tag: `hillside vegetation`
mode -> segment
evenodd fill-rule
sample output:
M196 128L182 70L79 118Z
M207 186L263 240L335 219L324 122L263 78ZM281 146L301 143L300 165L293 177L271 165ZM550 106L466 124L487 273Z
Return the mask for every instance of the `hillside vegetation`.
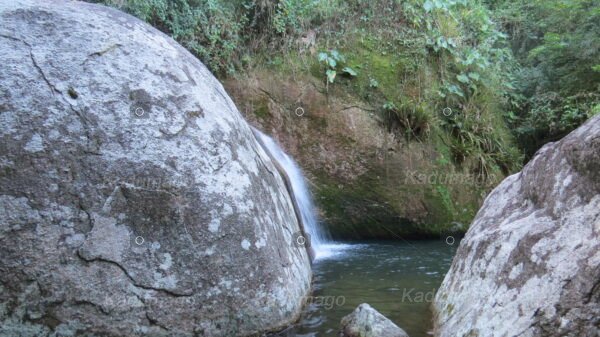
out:
M519 65L512 74L517 87L511 96L508 120L528 158L545 142L558 140L574 129L591 116L600 112L600 0L537 0L525 2L510 0L508 1L491 1L491 8L501 26L509 35L509 43Z
M499 1L443 0L372 1L266 0L231 1L219 0L105 0L105 4L117 7L139 17L171 35L199 58L224 81L239 107L251 105L245 117L273 133L299 161L316 187L317 201L333 230L343 234L362 233L361 227L370 227L368 235L386 237L376 226L400 218L398 228L409 228L403 234L434 235L459 223L469 223L487 191L503 176L517 171L528 157L546 142L558 139L599 111L600 57L600 7L597 1ZM392 150L401 163L411 160L411 153L420 152L418 171L439 177L439 172L459 173L470 178L471 184L456 184L437 178L416 187L406 183L410 166L396 168L406 175L397 179L400 187L390 191L388 154ZM270 81L295 93L293 86L314 88L313 98L323 96L325 100L313 99L303 107L311 111L327 107L322 114L307 114L302 130L284 117L284 111L293 112L298 100L291 93L274 94L277 89L265 90ZM345 137L335 118L327 115L344 110L357 105L361 113L376 121L383 131L379 133L370 129ZM326 152L348 152L343 163L351 167L344 173L325 169L331 162L315 159ZM370 156L371 140L358 137L376 138L385 133L385 140L374 149L385 154ZM398 144L402 151L388 144L388 135ZM253 83L258 83L256 93L250 94ZM416 198L415 206L406 206L411 198Z

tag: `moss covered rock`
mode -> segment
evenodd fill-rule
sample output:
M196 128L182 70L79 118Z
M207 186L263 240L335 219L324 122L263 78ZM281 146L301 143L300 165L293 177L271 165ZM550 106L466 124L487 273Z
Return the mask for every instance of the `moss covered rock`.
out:
M442 135L433 134L420 141L408 140L387 127L381 117L381 111L356 96L356 91L343 85L326 87L321 80L312 75L290 77L284 71L263 70L251 72L247 75L225 81L225 85L247 120L275 138L299 162L312 186L321 217L335 239L388 239L437 237L452 232L464 232L482 201L491 184L481 184L472 174L453 163Z

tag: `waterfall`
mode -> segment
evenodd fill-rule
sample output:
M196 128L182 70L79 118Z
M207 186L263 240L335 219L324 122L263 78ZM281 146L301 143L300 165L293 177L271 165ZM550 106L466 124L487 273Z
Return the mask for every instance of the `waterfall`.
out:
M298 245L302 245L304 240L307 239L309 251L311 247L314 253L314 259L316 259L331 255L332 244L328 234L320 227L315 213L315 209L311 195L301 170L291 157L287 155L273 139L256 129L252 128L257 139L261 145L278 167L284 177L283 178L291 191L292 197L297 214L303 228L304 233L295 235L292 239L298 241Z

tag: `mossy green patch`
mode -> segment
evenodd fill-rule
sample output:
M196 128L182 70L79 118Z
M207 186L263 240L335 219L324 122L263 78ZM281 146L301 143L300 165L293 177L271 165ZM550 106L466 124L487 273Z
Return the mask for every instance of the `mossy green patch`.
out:
M462 212L463 209L471 210L478 205L474 202L461 203L455 207L451 190L454 186L447 187L442 185L408 185L401 181L391 194L389 183L379 178L380 174L373 167L366 176L351 183L344 183L325 175L320 175L315 183L319 187L315 192L315 200L325 217L325 224L336 239L418 239L442 237L448 233L459 234L466 232L467 226L457 228L456 223L468 224L474 212ZM405 215L407 210L402 208L403 200L410 198L417 198L422 195L428 214L418 219L411 219Z
M450 303L451 304L449 304L445 307L446 313L449 316L453 313L454 309L454 305Z
M256 116L261 119L265 119L270 117L271 115L270 111L269 110L268 102L265 98L261 100L257 101L253 111L254 111L255 116Z
M321 176L318 180L319 189L315 191L315 201L325 215L325 224L334 238L347 240L352 239L390 239L394 240L410 238L423 238L427 233L421 232L416 224L404 218L398 216L398 210L394 209L384 197L381 184L371 179L362 179L350 184L343 184L333 180L329 177Z

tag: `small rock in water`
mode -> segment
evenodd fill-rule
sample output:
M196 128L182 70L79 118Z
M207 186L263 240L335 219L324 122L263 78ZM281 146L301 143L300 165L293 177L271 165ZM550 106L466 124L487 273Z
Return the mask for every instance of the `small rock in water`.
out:
M408 334L390 320L377 311L368 304L364 303L356 308L352 313L341 319L341 326L340 337L408 337Z

